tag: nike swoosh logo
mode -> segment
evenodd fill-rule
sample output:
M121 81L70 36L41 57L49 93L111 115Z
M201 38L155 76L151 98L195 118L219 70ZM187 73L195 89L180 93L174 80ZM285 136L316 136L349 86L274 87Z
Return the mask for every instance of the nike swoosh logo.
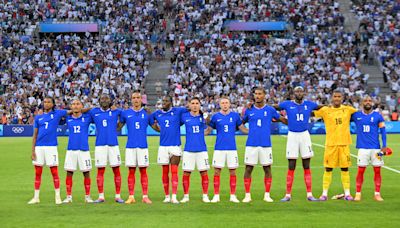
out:
M254 112L253 114L250 114L250 116L254 116Z
M134 115L130 115L126 118L130 118Z
M95 116L99 116L101 114L95 114Z
M217 122L223 121L222 120L222 119L218 119Z

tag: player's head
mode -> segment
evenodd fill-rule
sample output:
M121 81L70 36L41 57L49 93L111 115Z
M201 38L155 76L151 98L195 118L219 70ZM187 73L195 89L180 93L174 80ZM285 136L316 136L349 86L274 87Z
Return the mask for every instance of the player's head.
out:
M133 92L131 96L132 105L135 107L141 107L142 105L142 98L141 94L139 90L137 90Z
M189 107L191 112L196 112L194 113L200 112L200 107L201 103L199 98L197 97L193 97L189 102Z
M263 103L265 100L266 94L265 89L261 87L257 87L256 89L255 87L254 93L254 97L255 103Z
M304 88L300 86L298 86L294 88L294 95L296 100L298 101L302 101L304 97Z
M332 104L335 106L339 106L341 105L343 101L343 96L344 98L342 91L338 90L334 90L332 94Z
M219 103L220 107L222 111L227 112L230 108L231 104L229 98L227 97L221 97Z
M362 105L364 110L369 111L373 108L373 103L372 98L368 95L367 95L363 98L362 103Z
M43 101L43 108L45 112L50 112L48 111L54 110L55 105L55 101L53 97L47 96L46 96Z
M162 100L162 109L166 111L170 109L172 106L172 97L168 95L166 96L164 96Z
M71 103L71 109L73 113L78 114L76 113L81 113L83 108L83 103L77 98L75 98Z
M107 94L102 94L100 98L100 105L103 110L109 109L111 106L111 99L109 95Z

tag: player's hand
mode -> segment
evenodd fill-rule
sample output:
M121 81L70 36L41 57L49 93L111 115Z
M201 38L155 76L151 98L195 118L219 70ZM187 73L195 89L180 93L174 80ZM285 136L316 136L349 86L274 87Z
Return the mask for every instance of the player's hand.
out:
M246 104L246 109L251 109L253 105L253 101L251 101Z
M33 161L36 161L36 155L35 151L32 151L31 158Z
M387 147L383 147L385 148L381 148L381 152L383 152L386 156L387 151Z
M112 112L113 111L117 109L117 107L114 103L111 107Z

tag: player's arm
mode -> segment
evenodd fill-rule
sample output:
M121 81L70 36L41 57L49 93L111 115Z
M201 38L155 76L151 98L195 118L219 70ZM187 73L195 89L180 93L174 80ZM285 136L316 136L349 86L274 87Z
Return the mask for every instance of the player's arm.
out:
M126 124L119 121L117 127L117 131L120 131L123 127L123 126Z
M91 107L87 108L83 108L82 110L82 113L87 113L88 112L93 108Z
M274 104L271 106L277 110L277 111L281 111L282 110L280 106L278 105L280 104Z
M379 125L379 129L381 134L382 146L382 152L386 153L387 149L387 136L385 127L385 123L384 122L380 122Z
M154 119L154 123L150 125L155 131L160 132L160 126L159 126L157 121L155 120Z
M249 129L244 126L246 125L242 124L239 126L238 125L238 129L244 134L248 134L249 133Z
M286 118L282 116L280 116L279 119L277 119L278 122L282 122L283 124L288 125L288 121L287 118Z
M324 105L318 105L315 110L318 110L324 107Z
M32 160L36 160L36 155L35 150L36 144L38 133L38 128L34 128L33 136L32 141L32 151L31 158Z
M205 135L208 135L212 132L213 128L209 126L208 125L204 132Z

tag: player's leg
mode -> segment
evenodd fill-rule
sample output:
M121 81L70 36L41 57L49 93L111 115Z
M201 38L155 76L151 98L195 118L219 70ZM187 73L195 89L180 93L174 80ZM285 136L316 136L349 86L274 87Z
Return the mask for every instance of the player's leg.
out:
M179 165L181 159L182 153L180 146L174 146L176 147L172 147L170 152L171 156L170 161L171 174L172 194L171 202L176 204L180 202L177 199L178 179L179 179L178 175L178 171Z
M179 202L184 203L189 202L189 195L190 181L190 177L192 170L193 172L195 168L196 160L195 153L188 152L184 151L183 154L183 163L182 168L184 172L183 173L182 181L184 193L184 196L183 199Z
M51 174L52 174L55 192L55 203L58 204L62 204L62 202L60 194L60 181L58 171L58 154L57 147L52 147L54 146L50 147L46 147L47 152L46 150L45 157L46 163L50 168Z
M121 160L119 146L108 146L108 156L110 164L111 168L112 167L114 175L115 193L115 202L120 203L124 203L124 201L121 197L120 195L121 185L121 177L120 170Z
M353 198L350 193L350 175L348 167L352 166L351 165L350 156L350 150L349 146L340 146L338 151L339 153L339 165L341 168L341 179L344 191L345 196L345 200L351 201L354 199Z
M196 164L197 168L199 171L201 176L202 190L203 195L202 200L205 203L209 203L210 201L208 195L209 179L208 175L208 171L210 168L208 157L208 153L206 152L201 152L199 153L195 153L196 160Z
M375 188L374 199L377 201L383 201L383 199L381 196L380 192L382 179L381 174L381 166L385 165L384 164L382 157L377 156L377 153L381 150L371 150L370 152L371 162L373 166L374 174L374 182Z
M78 162L80 171L83 173L84 179L85 198L85 202L88 203L93 203L93 200L91 199L90 192L91 179L90 178L90 172L92 168L91 156L89 151L79 151L78 154Z
M162 146L160 146L158 150L158 156L157 158L158 164L162 166L162 182L164 190L165 196L164 203L168 203L170 202L169 187L169 174L170 162L170 158L168 150L168 147Z
M325 168L323 176L323 190L322 194L319 199L321 201L326 201L328 198L328 192L332 179L332 175L333 167L336 167L338 164L338 154L336 146L327 146L326 148L325 146L324 159L324 166Z
M64 199L63 203L72 203L72 193L73 177L73 172L71 171L67 171L66 180L66 192L67 196L65 200Z
M44 151L43 151L38 147L35 148L36 160L31 161L33 163L35 170L34 189L34 197L27 203L30 204L35 204L40 202L39 196L40 194L40 190L41 180L44 162L45 162L44 157Z
M246 147L245 150L245 160L244 162L246 166L245 167L244 178L245 194L245 198L241 201L245 203L251 202L251 193L250 193L252 178L251 176L254 166L258 164L258 148L256 147Z
M318 199L313 196L312 191L312 179L310 167L311 158L304 158L306 159L302 159L302 163L304 172L304 181L306 186L307 198L308 201L318 201Z
M73 176L73 172L77 170L78 162L78 151L67 151L65 159L64 169L68 172L67 173L65 182L66 186L66 194L67 196L63 203L72 203L72 194Z
M270 147L266 148L264 147L260 149L259 153L259 157L260 163L263 167L264 171L264 182L265 190L264 197L264 201L269 202L273 202L272 198L270 196L270 191L272 183L272 175L271 166L273 162L272 152L272 148Z
M229 170L230 176L230 202L238 203L241 202L237 199L236 194L236 170L239 166L238 157L237 151L229 151L226 153L227 161L227 165Z
M280 202L289 202L291 199L291 195L293 182L294 178L294 174L296 166L296 159L288 159L288 170L286 180L286 194L284 198L280 200L282 201Z
M99 196L97 200L95 200L95 203L102 203L105 201L104 190L104 178L105 168L107 164L108 156L107 146L96 146L95 149L95 165L97 168L97 174L96 181L98 189Z
M368 164L369 164L369 157L368 150L360 149L359 148L358 153L357 160L358 170L356 178L356 194L354 200L356 201L360 201L361 199L361 192L364 179L364 173Z
M84 177L84 181L85 197L85 202L88 203L93 203L93 201L90 195L91 181L90 175L90 171L86 171L84 172L83 173Z
M212 203L216 203L220 201L219 190L220 192L220 177L221 169L224 167L226 158L226 151L219 150L215 150L214 153L213 157L213 161L212 163L214 167L214 176L213 180L214 184L214 196L212 200L211 201Z
M142 202L147 204L151 204L153 202L149 199L148 194L148 181L147 168L149 165L149 156L148 149L146 148L144 149L137 149L137 159L141 177L142 192L143 194L142 198Z
M126 148L125 155L125 166L128 167L128 180L127 178L128 186L129 196L127 200L124 202L127 204L132 204L136 202L136 201L134 197L135 185L135 175L137 163L136 156L136 149L130 148Z
M321 201L325 201L327 200L329 188L332 180L332 174L333 168L327 167L326 166L324 171L323 178L323 190L322 194L319 199Z

